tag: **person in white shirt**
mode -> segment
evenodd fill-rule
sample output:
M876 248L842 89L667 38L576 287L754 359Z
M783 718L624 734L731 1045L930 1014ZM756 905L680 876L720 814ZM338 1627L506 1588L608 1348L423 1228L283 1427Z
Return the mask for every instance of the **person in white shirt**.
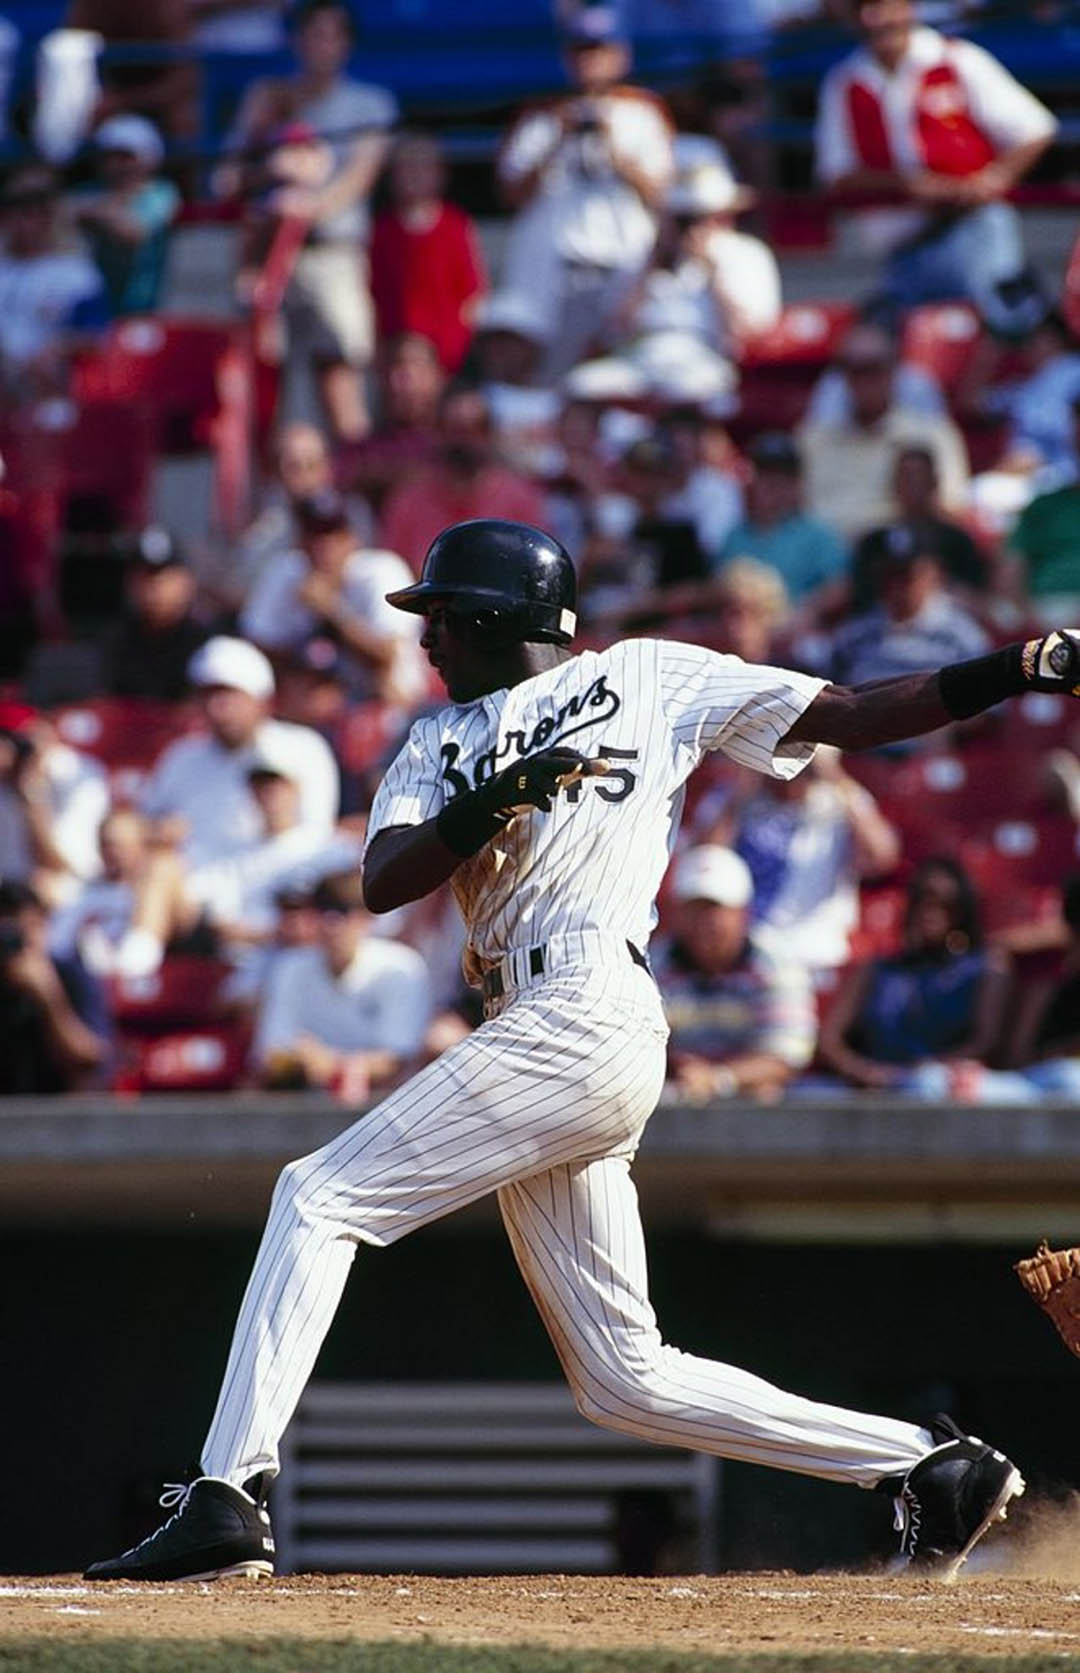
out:
M736 217L754 202L755 193L738 183L727 166L714 162L695 164L679 172L666 195L660 233L654 257L627 312L627 328L632 338L643 333L681 331L717 353L732 356L747 338L769 329L779 317L782 301L780 270L775 256L764 240L737 230Z
M191 870L184 881L185 900L208 920L230 951L269 941L276 930L278 894L312 887L322 876L359 864L363 844L356 835L302 823L300 815L300 787L295 756L272 733L254 746L247 772L249 788L259 810L263 829L243 848Z
M50 169L32 164L16 168L5 183L0 199L0 229L4 238L0 259L0 368L8 401L66 392L69 355L81 340L105 327L108 311L103 281L93 261L79 247L64 247L57 226L58 184Z
M247 780L253 749L268 744L294 762L300 788L301 820L323 832L329 831L337 817L339 794L338 770L328 744L312 729L269 718L275 678L269 662L260 650L243 639L217 635L200 648L189 666L189 677L199 697L208 733L181 738L166 748L152 770L141 797L142 811L156 823L158 839L177 844L187 865L192 868L237 851L261 833L261 819Z
M854 0L853 11L863 44L829 73L822 87L815 139L817 176L827 187L891 201L893 207L859 209L858 222L865 246L887 258L882 296L899 307L954 298L971 299L992 327L1008 331L1012 322L1010 283L1021 276L1025 260L1020 220L1005 198L1040 158L1057 131L1057 119L986 51L970 41L948 39L932 28L919 27L914 0Z
M546 309L532 296L504 291L481 297L472 312L473 352L479 381L488 403L502 459L514 468L539 479L556 475L561 461L556 430L564 402L557 390L538 376L548 343L549 322Z
M148 822L135 808L112 807L97 830L102 874L82 884L71 900L54 912L49 929L50 949L61 959L77 955L93 975L141 978L159 969L170 937L186 928L188 914L183 895L183 870L175 853L150 846Z
M962 434L948 417L916 413L896 404L897 339L882 325L864 321L852 326L841 344L836 367L842 374L850 402L850 414L835 422L805 421L797 435L804 466L807 509L834 528L844 539L855 540L874 527L890 521L899 513L894 484L897 456L912 444L924 447L933 455L944 510L959 513L966 508L969 484L968 455Z
M60 741L52 722L29 706L10 701L0 705L0 876L33 883L45 898L54 902L70 895L77 880L93 878L101 869L96 833L111 799L106 773L97 761Z
M504 289L529 296L545 308L549 325L546 376L558 378L577 362L615 314L632 283L649 259L656 233L656 212L672 170L672 124L664 107L652 94L623 84L630 66L630 50L615 11L604 4L580 8L564 25L565 64L576 93L522 114L509 132L497 162L498 183L518 215L511 228L500 280Z
M360 878L356 871L324 877L311 895L319 921L318 944L278 958L272 967L256 1027L253 1056L262 1080L270 1085L301 1084L334 1088L351 1100L362 1101L373 1086L387 1083L421 1048L432 1008L431 988L424 960L408 946L369 935L370 918L364 907Z
M240 617L240 630L250 639L273 651L295 651L316 634L328 635L343 647L353 696L407 704L417 701L427 689L415 624L400 625L398 612L386 603L386 593L410 582L411 570L395 552L361 546L352 527L345 499L333 489L326 489L293 507L299 536L297 547L271 557L255 581Z

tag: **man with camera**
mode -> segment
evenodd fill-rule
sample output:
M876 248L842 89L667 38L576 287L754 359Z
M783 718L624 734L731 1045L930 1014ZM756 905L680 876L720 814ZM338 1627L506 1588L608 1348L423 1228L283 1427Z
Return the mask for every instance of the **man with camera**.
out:
M101 991L77 959L52 959L47 947L48 916L30 884L0 878L0 1094L42 1094L73 1090L93 1079L106 1062L108 1023Z
M95 835L111 799L105 770L93 759L62 742L52 722L30 706L14 700L0 703L0 876L33 882L51 901L64 895L74 879L92 878L101 867Z
M672 123L662 103L648 92L623 84L630 67L630 49L614 9L602 4L580 8L563 26L565 65L574 93L553 103L525 111L509 131L497 164L499 183L508 201L519 213L510 234L502 276L502 289L527 296L547 311L549 350L543 376L556 379L582 358L592 340L601 335L650 257L656 234L656 212L673 170Z

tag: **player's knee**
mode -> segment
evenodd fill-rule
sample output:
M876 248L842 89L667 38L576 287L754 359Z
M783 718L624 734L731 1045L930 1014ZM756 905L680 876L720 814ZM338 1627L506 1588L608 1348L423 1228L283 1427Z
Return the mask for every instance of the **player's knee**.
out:
M288 1163L279 1174L273 1196L272 1209L300 1212L310 1196L312 1177L311 1158L303 1157Z
M603 1368L594 1368L593 1374L573 1379L572 1390L576 1407L582 1416L601 1427L634 1432L642 1419L656 1411L656 1394L644 1363L619 1360L605 1361Z

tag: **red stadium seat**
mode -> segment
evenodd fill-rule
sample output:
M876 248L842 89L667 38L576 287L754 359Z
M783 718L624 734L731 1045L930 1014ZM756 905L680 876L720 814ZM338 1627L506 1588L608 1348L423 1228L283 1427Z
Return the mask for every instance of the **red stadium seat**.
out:
M979 891L987 927L997 929L1058 917L1061 886L1067 876L1080 870L1080 833L1069 818L1059 817L1042 820L1011 820L999 822L985 837L971 837L961 845L959 857L972 876Z
M148 521L153 442L143 411L119 399L80 403L46 404L37 410L36 421L44 443L54 454L60 489L68 505L75 499L101 501L107 519L120 528L139 528ZM49 422L49 413L55 409L57 421Z
M830 303L795 303L784 308L775 326L745 341L741 353L741 376L738 411L732 422L732 433L741 441L764 429L789 429L803 420L815 382L834 357L840 341L855 316L851 304Z
M143 317L127 319L114 324L100 347L77 362L75 389L76 399L117 401L138 405L150 414L157 446L167 453L186 453L210 446L213 423L222 405L218 373L235 336L230 327L201 320L190 321L171 318Z
M337 746L342 766L349 772L362 773L376 765L394 741L402 735L405 723L403 711L396 706L376 701L357 703L345 716L337 740Z
M978 313L968 304L961 301L921 305L910 311L905 322L902 338L902 358L932 373L948 396L955 389L967 368L978 345L981 329Z
M856 317L854 305L829 301L786 304L774 326L747 339L739 357L744 368L787 366L808 367L819 371L834 359L841 340Z
M211 1027L128 1042L128 1059L115 1078L114 1089L138 1092L170 1091L201 1092L234 1090L244 1078L250 1042L250 1027L245 1023L233 1022Z
M869 887L860 892L860 914L858 923L850 936L849 952L852 962L859 962L894 952L899 944L906 899L905 889L898 887Z
M134 801L149 770L165 746L198 724L198 715L188 705L167 703L147 698L106 697L89 699L54 712L53 716L61 741L98 759L107 767L114 798Z
M931 822L954 823L969 829L1009 819L1042 814L1045 810L1043 768L1037 754L984 746L960 753L927 756L910 763L899 774L892 793L916 822L924 811Z
M109 767L150 767L167 744L196 725L198 717L187 705L169 703L149 698L123 697L97 697L54 711L53 716L59 735L64 742L94 756Z
M82 402L61 398L40 402L25 415L4 424L0 444L7 480L16 488L21 500L49 502L47 529L54 540L69 519L73 525L90 521L94 527L133 528L144 525L148 516L152 444L143 409L120 400L105 399ZM83 501L81 512L76 512L75 501Z
M1062 746L1080 749L1080 716L1075 703L1068 698L1049 692L1031 692L1004 705L998 713L1001 740L1011 757L1018 758Z
M166 1030L196 1027L222 1020L226 1010L222 992L231 973L231 965L211 958L181 955L167 958L156 972L143 978L109 978L108 992L112 1016L123 1034L159 1034Z

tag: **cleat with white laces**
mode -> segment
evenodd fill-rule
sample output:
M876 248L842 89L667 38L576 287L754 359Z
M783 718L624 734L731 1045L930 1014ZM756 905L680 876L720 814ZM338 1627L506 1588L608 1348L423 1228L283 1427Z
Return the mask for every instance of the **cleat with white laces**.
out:
M939 1414L928 1426L932 1436L939 1444L907 1472L895 1499L897 1531L901 1534L900 1557L905 1566L921 1569L951 1583L976 1544L995 1522L1005 1519L1010 1502L1024 1492L1025 1484L1020 1472L1003 1454L973 1436L965 1435L950 1418Z
M158 1529L134 1547L115 1558L92 1564L85 1572L84 1579L163 1581L216 1579L227 1576L263 1577L272 1575L275 1548L269 1515L261 1501L261 1481L258 1477L247 1485L256 1488L256 1496L222 1479L202 1476L187 1484L167 1484L159 1502L174 1512Z

